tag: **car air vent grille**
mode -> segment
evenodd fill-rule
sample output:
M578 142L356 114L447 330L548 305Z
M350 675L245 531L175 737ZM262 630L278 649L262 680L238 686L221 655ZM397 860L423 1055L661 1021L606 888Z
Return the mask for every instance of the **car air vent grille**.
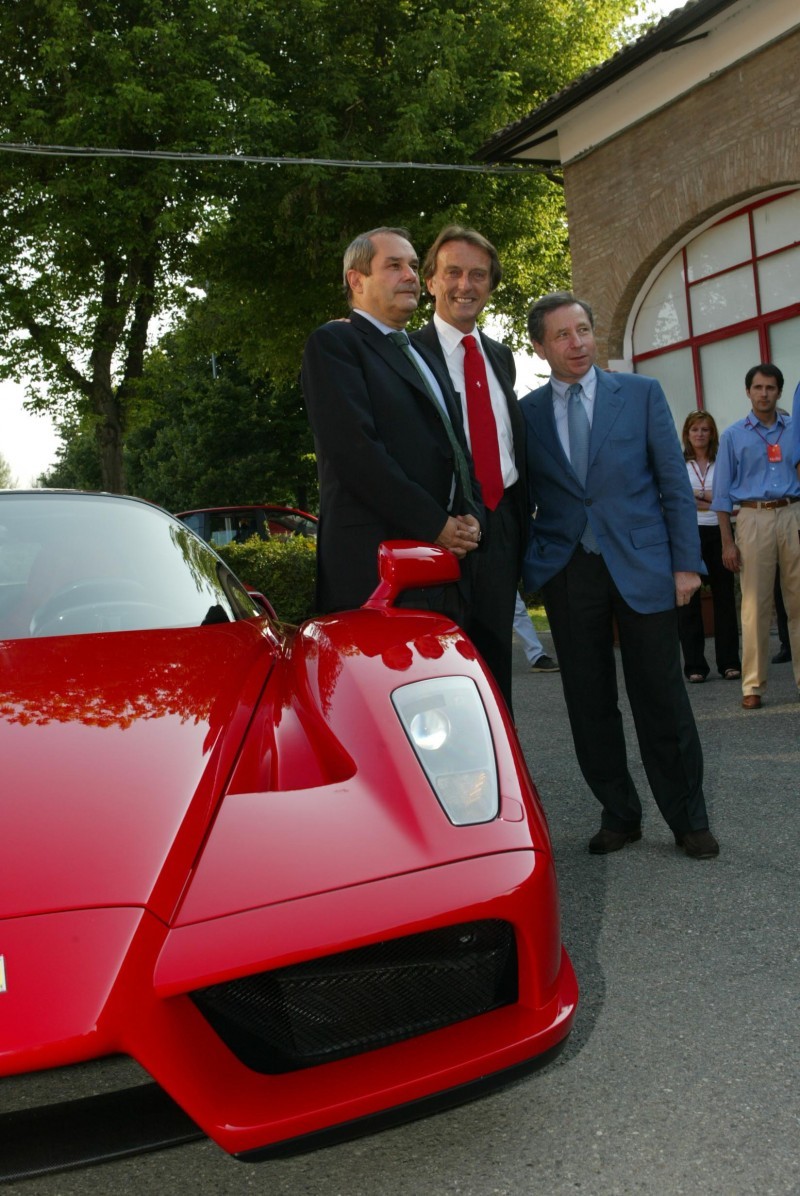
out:
M475 1016L517 1000L517 958L513 926L498 920L485 920L448 927L388 941L212 986L191 994L197 1006L233 1053L247 1066L261 1073L278 1074L305 1068L392 1044Z

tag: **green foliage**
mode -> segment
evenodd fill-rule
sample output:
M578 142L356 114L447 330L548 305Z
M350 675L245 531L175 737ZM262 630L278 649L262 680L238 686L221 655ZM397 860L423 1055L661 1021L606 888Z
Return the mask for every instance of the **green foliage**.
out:
M545 607L541 604L534 603L527 606L528 613L532 621L537 632L542 631L549 632L550 629Z
M223 168L175 167L172 163L103 158L32 157L0 154L0 376L31 380L33 404L76 417L94 433L106 487L122 487L122 443L152 321L173 302L175 282L186 272L188 252L214 207L232 193L232 180ZM268 140L271 125L285 118L264 99L263 86L271 71L251 47L251 0L33 0L5 0L0 9L0 136L4 141L149 150L219 150Z
M490 133L515 119L614 50L614 27L635 5L628 0L452 0L445 8L436 0L374 0L368 5L342 5L336 0L292 0L269 94L289 119L290 136L276 130L274 152L293 155L368 160L466 163ZM478 227L497 244L507 277L493 300L494 309L517 318L511 339L523 339L522 317L531 297L570 280L566 220L561 187L541 174L506 176L382 169L366 170L280 166L250 171L225 221L214 226L199 245L197 279L212 279L208 294L218 333L250 370L293 379L308 332L322 321L345 314L340 282L341 253L353 235L379 224L404 225L422 254L444 223L454 220ZM274 50L267 36L257 43L266 59Z
M0 489L7 488L14 488L16 484L16 480L12 475L11 466L0 452Z
M316 541L313 537L296 536L265 541L255 535L243 544L232 542L218 549L218 553L241 580L266 595L281 620L296 625L314 614L316 576Z
M91 430L79 429L68 431L56 453L56 461L38 480L39 485L50 488L103 490L103 482L101 468L95 438Z
M129 490L175 511L200 506L274 502L316 510L317 483L311 434L297 383L275 388L266 380L248 378L227 353L212 360L198 343L198 331L190 321L162 340L157 350L148 356L126 447L126 468Z
M143 436L136 453L137 483L167 495L170 455L179 463L185 442L198 455L181 476L185 489L192 466L209 487L219 487L201 439L191 442L190 397L157 405L142 378L149 333L186 309L189 278L208 294L202 310L202 356L232 360L271 395L271 423L285 406L292 428L297 409L297 374L303 343L316 324L344 313L339 277L342 251L354 234L382 223L407 225L421 253L446 221L474 224L497 243L506 275L492 305L512 320L509 340L521 340L524 309L532 296L569 281L569 260L563 199L559 185L540 174L490 176L458 172L172 163L155 159L37 157L2 153L0 160L0 376L32 380L31 401L68 420L67 433L93 437L104 488L124 489L123 446L132 433ZM398 162L468 163L482 141L614 51L621 20L637 8L636 0L484 0L377 0L353 6L334 0L45 0L5 0L0 9L0 141L152 151L195 151ZM229 402L243 402L242 376L225 378ZM198 402L215 406L205 386L198 386ZM262 418L264 396L254 398L256 418ZM180 417L169 447L167 423ZM251 460L245 484L249 489L257 464ZM276 438L285 454L291 436Z

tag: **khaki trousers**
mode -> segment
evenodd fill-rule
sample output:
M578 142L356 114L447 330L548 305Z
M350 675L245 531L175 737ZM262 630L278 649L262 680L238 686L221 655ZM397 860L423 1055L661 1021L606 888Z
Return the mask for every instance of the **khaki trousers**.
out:
M787 612L795 682L800 690L800 502L774 509L741 508L737 516L735 538L741 556L742 690L744 695L762 694L766 687L770 655L769 636L773 604L773 590L776 567L780 567L781 588Z

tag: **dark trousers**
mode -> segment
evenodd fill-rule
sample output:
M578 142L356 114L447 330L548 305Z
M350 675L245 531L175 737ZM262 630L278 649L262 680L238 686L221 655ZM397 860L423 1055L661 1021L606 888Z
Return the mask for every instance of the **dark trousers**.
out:
M471 595L471 607L468 629L470 635L496 680L510 710L512 706L512 626L520 573L522 530L518 498L515 486L509 488L495 510L486 510L486 529L480 548L469 556L474 567Z
M718 526L699 525L699 530L703 560L707 569L707 578L711 589L714 617L715 661L720 676L728 669L740 670L739 631L735 601L734 574L724 566L722 559L722 542ZM695 675L708 676L709 668L705 655L705 635L703 626L700 591L696 591L688 605L678 609L678 626L684 661L685 676Z
M626 689L631 706L643 765L654 797L666 822L677 833L708 828L708 821L702 789L703 760L701 747L681 670L675 608L649 615L636 612L621 597L601 556L578 548L565 568L543 587L543 596L557 654L577 758L585 780L603 807L601 826L621 832L641 824L642 804L628 769L623 724L619 708L613 626L616 619Z

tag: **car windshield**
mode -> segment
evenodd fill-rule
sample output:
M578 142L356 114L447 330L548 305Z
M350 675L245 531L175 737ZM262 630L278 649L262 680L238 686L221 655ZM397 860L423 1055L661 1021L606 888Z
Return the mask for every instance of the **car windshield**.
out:
M33 492L8 491L0 494L0 640L205 625L252 617L263 613L241 584L200 538L171 516L141 500L104 495L75 494L44 490Z

